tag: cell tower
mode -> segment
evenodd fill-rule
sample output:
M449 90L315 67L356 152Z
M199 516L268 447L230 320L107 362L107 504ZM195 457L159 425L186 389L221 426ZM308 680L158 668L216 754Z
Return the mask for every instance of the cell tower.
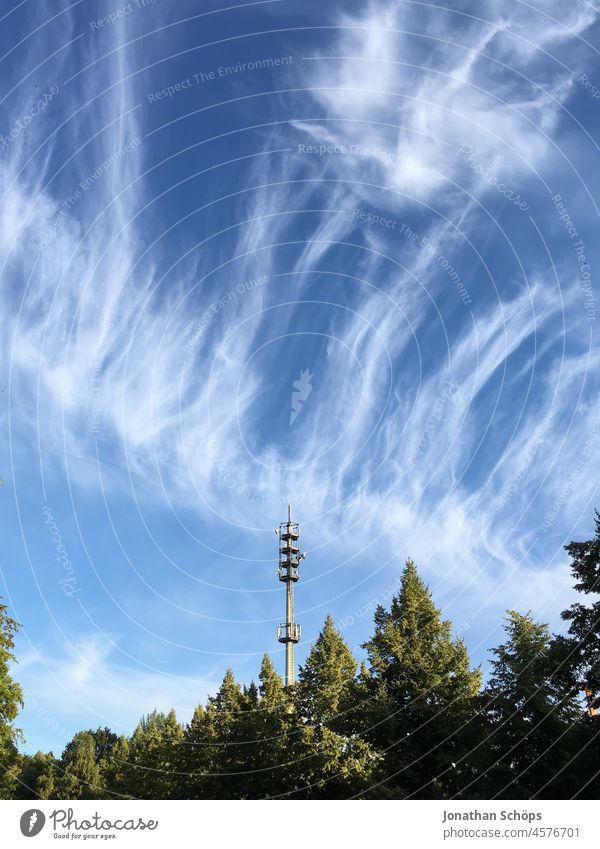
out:
M291 520L291 506L288 505L288 520L280 525L276 532L279 538L279 552L278 579L286 584L286 619L285 623L278 625L278 641L286 645L285 683L286 687L294 683L294 646L300 639L300 625L294 622L294 585L299 579L299 571L300 561L307 556L299 551L299 525Z

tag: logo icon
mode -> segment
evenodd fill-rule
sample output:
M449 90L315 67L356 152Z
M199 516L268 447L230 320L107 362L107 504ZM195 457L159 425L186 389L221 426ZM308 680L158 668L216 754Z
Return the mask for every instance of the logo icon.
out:
M303 403L306 401L312 390L311 380L313 375L311 375L309 369L301 370L300 378L293 382L293 386L296 391L292 393L290 420L289 424L292 425L302 408Z
M23 835L27 837L32 837L38 835L44 827L46 818L43 812L38 809L31 809L22 814L20 821L20 828Z

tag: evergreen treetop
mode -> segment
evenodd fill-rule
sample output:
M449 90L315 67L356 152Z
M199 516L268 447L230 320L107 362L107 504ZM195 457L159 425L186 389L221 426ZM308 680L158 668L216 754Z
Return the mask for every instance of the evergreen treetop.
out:
M566 647L569 651L569 661L575 674L581 676L597 697L600 692L600 514L596 512L595 522L596 528L595 534L592 538L582 542L572 542L564 548L572 558L571 569L576 580L575 589L586 596L597 597L587 605L576 603L562 613L562 618L570 622L569 633L571 639L567 641Z

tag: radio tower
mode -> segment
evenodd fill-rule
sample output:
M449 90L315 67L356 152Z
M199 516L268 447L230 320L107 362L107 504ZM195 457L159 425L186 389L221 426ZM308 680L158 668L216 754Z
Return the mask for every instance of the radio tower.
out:
M299 525L291 521L291 506L288 505L288 520L280 525L276 532L279 538L279 557L278 574L279 580L286 584L286 619L285 623L278 625L278 641L286 645L285 685L290 685L294 683L294 645L300 640L300 625L294 622L294 585L299 579L299 568L300 562L307 555L300 553L298 544L299 536Z

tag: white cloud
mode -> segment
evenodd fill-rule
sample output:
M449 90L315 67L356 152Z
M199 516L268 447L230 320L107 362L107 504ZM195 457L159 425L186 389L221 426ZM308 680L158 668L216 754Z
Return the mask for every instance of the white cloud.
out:
M203 677L170 674L167 670L128 660L116 640L89 634L81 635L63 647L53 646L52 650L35 650L21 658L16 674L24 689L25 703L33 717L45 717L47 728L43 731L54 740L54 746L57 751L66 743L64 728L73 719L85 714L88 727L108 726L120 734L130 735L141 717L155 709L166 712L172 708L176 709L180 721L189 721L195 707L218 689L219 681ZM50 719L55 717L60 719L60 728ZM35 746L36 740L30 740L29 745Z

